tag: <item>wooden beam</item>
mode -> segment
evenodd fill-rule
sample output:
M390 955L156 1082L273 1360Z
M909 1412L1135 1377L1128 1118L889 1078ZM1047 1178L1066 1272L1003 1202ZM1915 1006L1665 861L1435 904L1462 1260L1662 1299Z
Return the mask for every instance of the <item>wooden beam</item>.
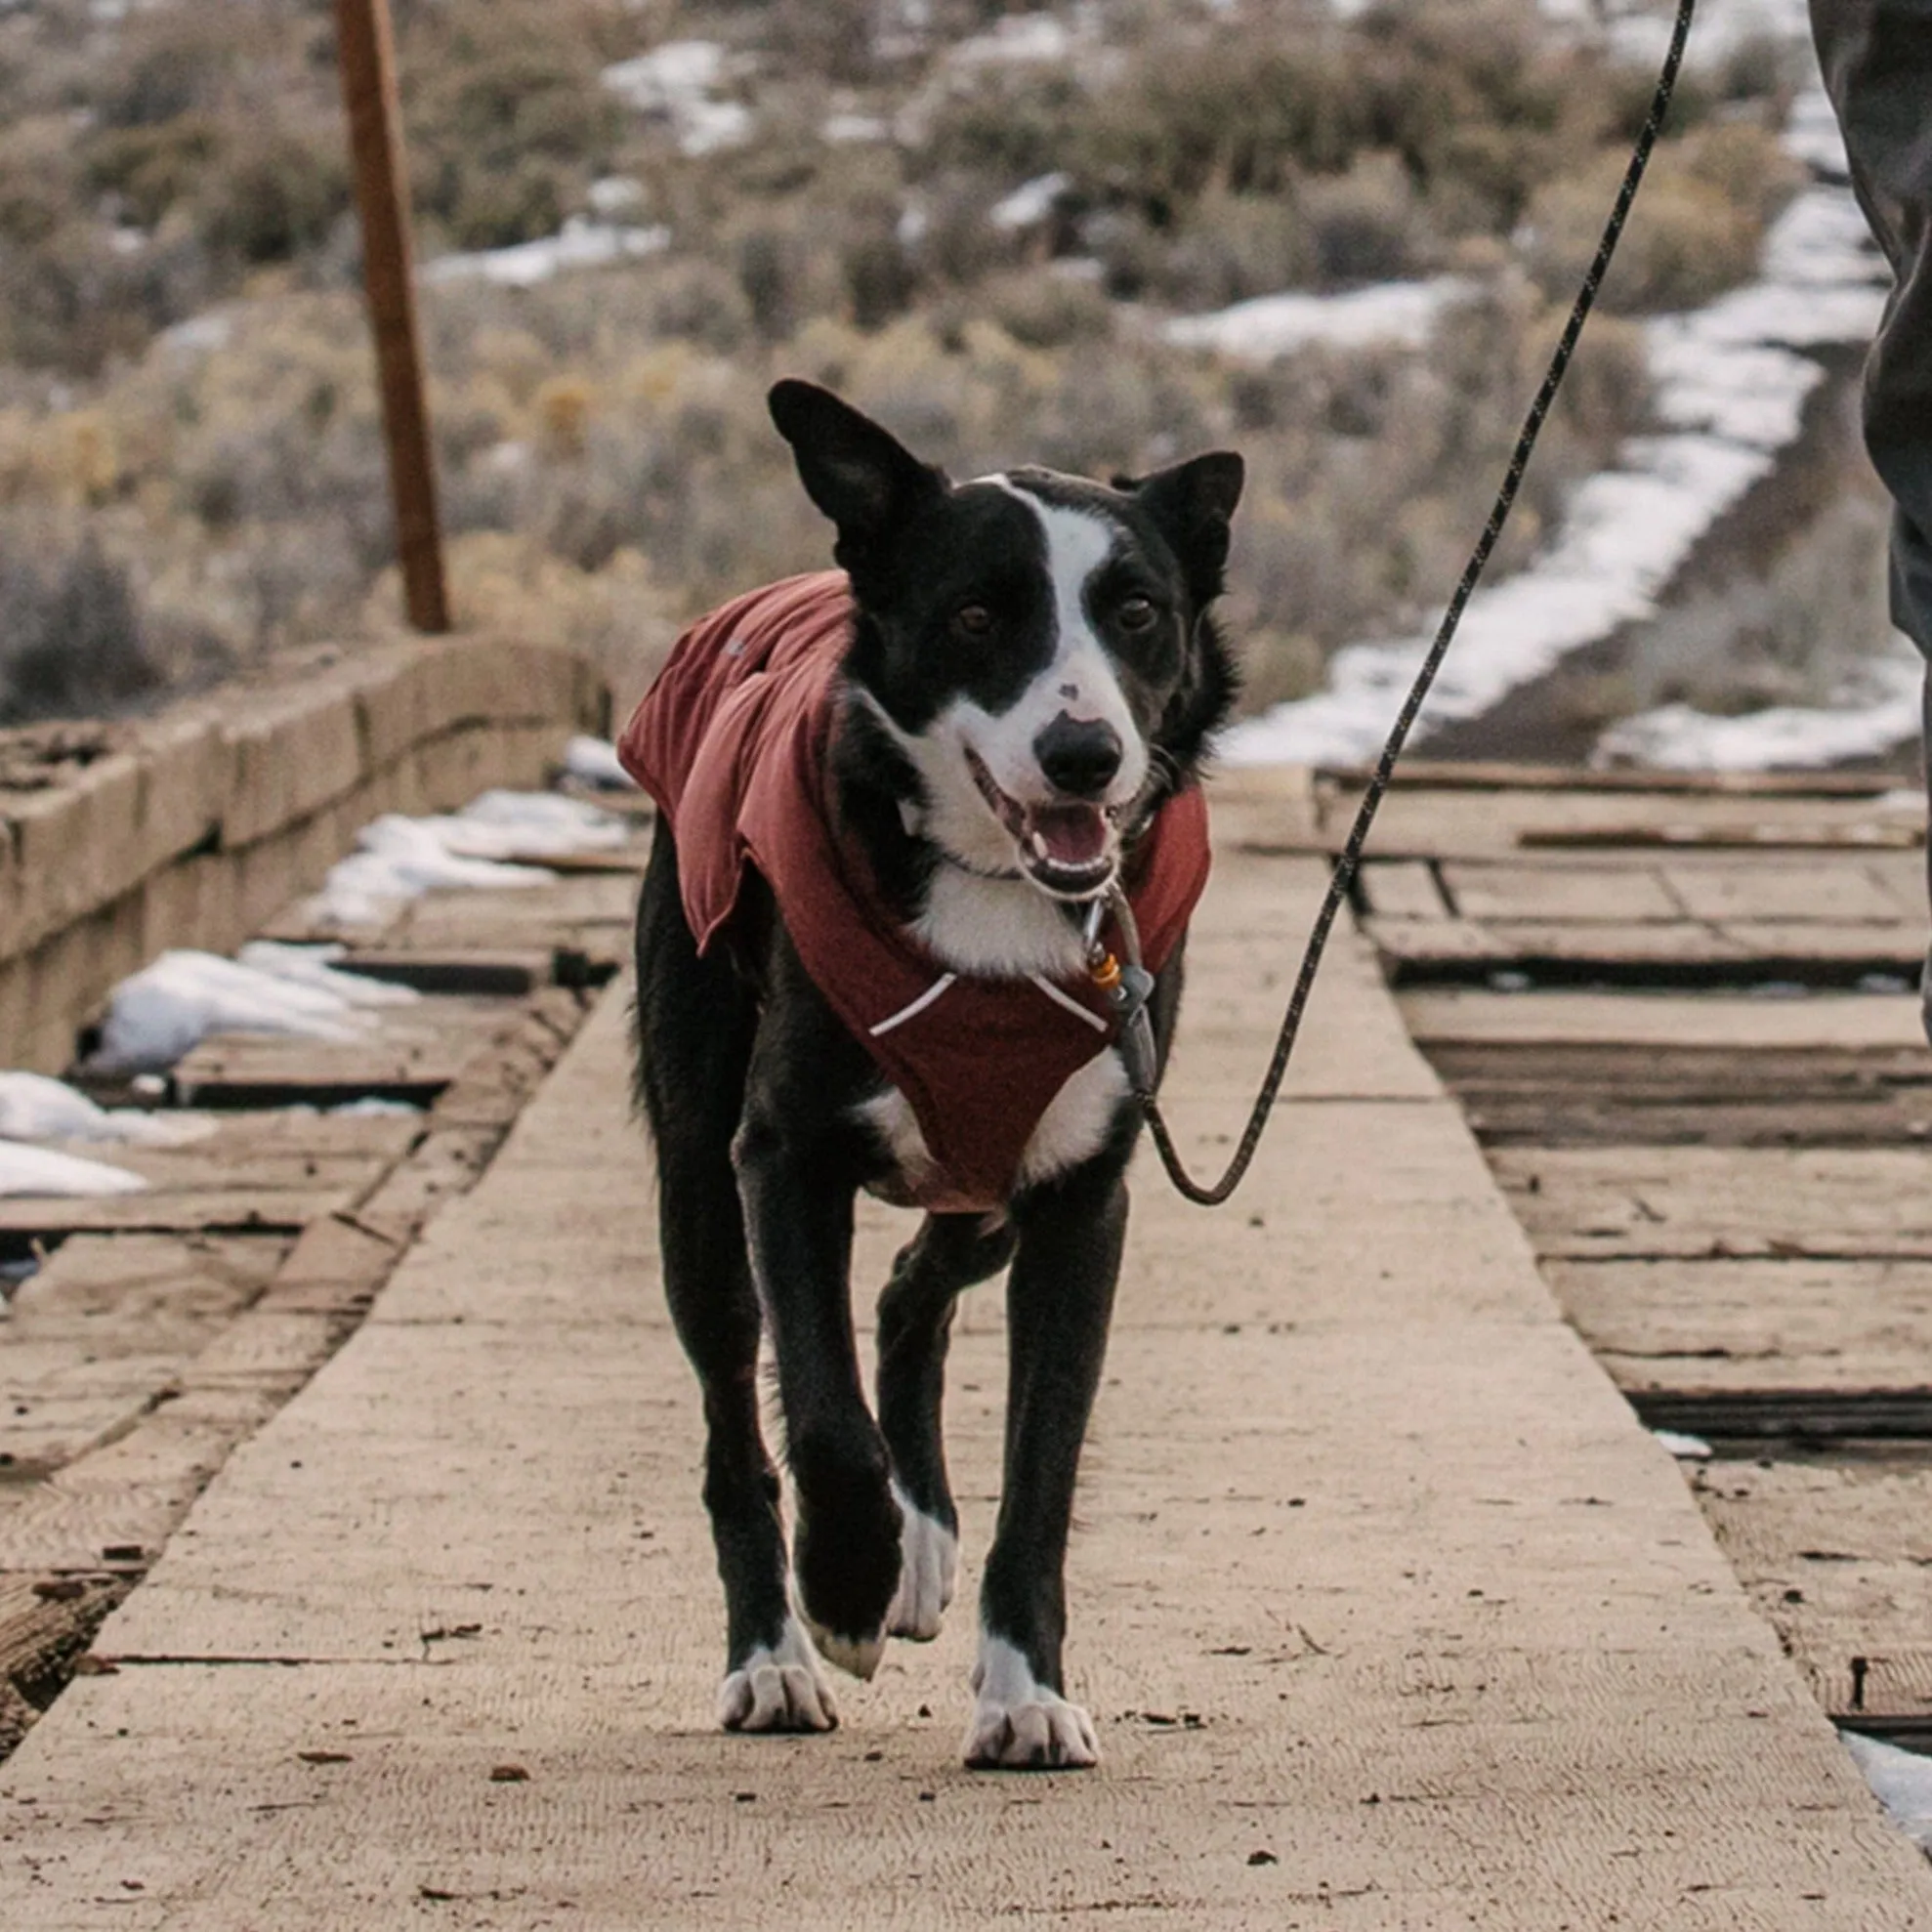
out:
M336 0L339 53L364 261L364 282L375 341L399 553L408 620L417 630L439 634L450 629L412 272L405 161L388 0Z

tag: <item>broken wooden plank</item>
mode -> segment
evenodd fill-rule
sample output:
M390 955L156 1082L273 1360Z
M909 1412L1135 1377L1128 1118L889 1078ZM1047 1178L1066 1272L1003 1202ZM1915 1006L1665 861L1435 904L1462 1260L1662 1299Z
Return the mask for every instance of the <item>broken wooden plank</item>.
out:
M1490 1161L1539 1255L1602 1259L1763 1257L1932 1259L1932 1195L1925 1187L1926 1157L1922 1150L1629 1148L1491 1149Z

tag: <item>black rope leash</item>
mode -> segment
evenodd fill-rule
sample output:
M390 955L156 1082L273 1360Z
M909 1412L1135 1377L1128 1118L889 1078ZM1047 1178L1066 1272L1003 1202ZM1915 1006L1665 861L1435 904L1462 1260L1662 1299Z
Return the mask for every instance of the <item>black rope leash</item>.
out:
M1403 749L1513 507L1527 466L1616 250L1672 98L1697 0L1678 0L1674 28L1647 114L1590 267L1520 433L1487 523L1380 755L1316 917L1268 1069L1237 1150L1221 1179L1209 1187L1192 1179L1182 1161L1155 1097L1153 1035L1144 1001L1151 983L1140 966L1138 937L1123 893L1109 896L1128 959L1123 969L1090 934L1090 965L1097 983L1111 994L1122 1021L1120 1043L1132 1083L1163 1165L1178 1193L1197 1205L1216 1206L1231 1198L1252 1162L1284 1076L1329 935L1359 871L1363 849Z

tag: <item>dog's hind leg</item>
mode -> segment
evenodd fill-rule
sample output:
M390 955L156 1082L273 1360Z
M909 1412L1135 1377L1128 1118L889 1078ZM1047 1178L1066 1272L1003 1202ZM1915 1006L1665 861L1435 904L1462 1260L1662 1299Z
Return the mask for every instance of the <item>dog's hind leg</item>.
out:
M1128 1217L1122 1155L1104 1155L1018 1203L1019 1242L1008 1290L1010 1363L1002 1500L983 1583L981 1644L972 1682L978 1699L963 1749L967 1764L980 1768L1065 1768L1094 1764L1099 1750L1090 1716L1063 1696L1062 1650L1066 1622L1064 1566L1082 1442L1099 1379Z
M719 1720L728 1730L824 1731L836 1726L836 1712L805 1633L789 1611L778 1479L765 1449L759 1423L757 1365L761 1319L749 1266L731 1145L741 1106L757 1013L730 966L698 956L682 912L674 844L660 823L639 908L638 1080L657 1150L660 1240L667 1299L677 1331L700 1382L707 1431L704 1493L727 1602L727 1669L718 1700Z
M957 1515L947 1481L942 1428L945 1365L957 1293L996 1273L1013 1255L1014 1238L1010 1221L977 1214L927 1217L914 1240L900 1252L878 1305L878 1419L892 1457L895 1487L902 1512L902 1567L899 1587L886 1620L890 1634L922 1642L936 1637L955 1586L958 1556Z

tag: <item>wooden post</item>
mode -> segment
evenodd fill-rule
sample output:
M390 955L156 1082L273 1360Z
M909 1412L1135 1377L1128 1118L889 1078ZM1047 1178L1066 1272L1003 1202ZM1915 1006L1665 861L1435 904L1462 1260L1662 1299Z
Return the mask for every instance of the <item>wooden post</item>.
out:
M412 272L406 175L389 0L336 0L340 61L363 249L365 288L375 341L399 552L408 620L417 630L440 634L450 629Z

